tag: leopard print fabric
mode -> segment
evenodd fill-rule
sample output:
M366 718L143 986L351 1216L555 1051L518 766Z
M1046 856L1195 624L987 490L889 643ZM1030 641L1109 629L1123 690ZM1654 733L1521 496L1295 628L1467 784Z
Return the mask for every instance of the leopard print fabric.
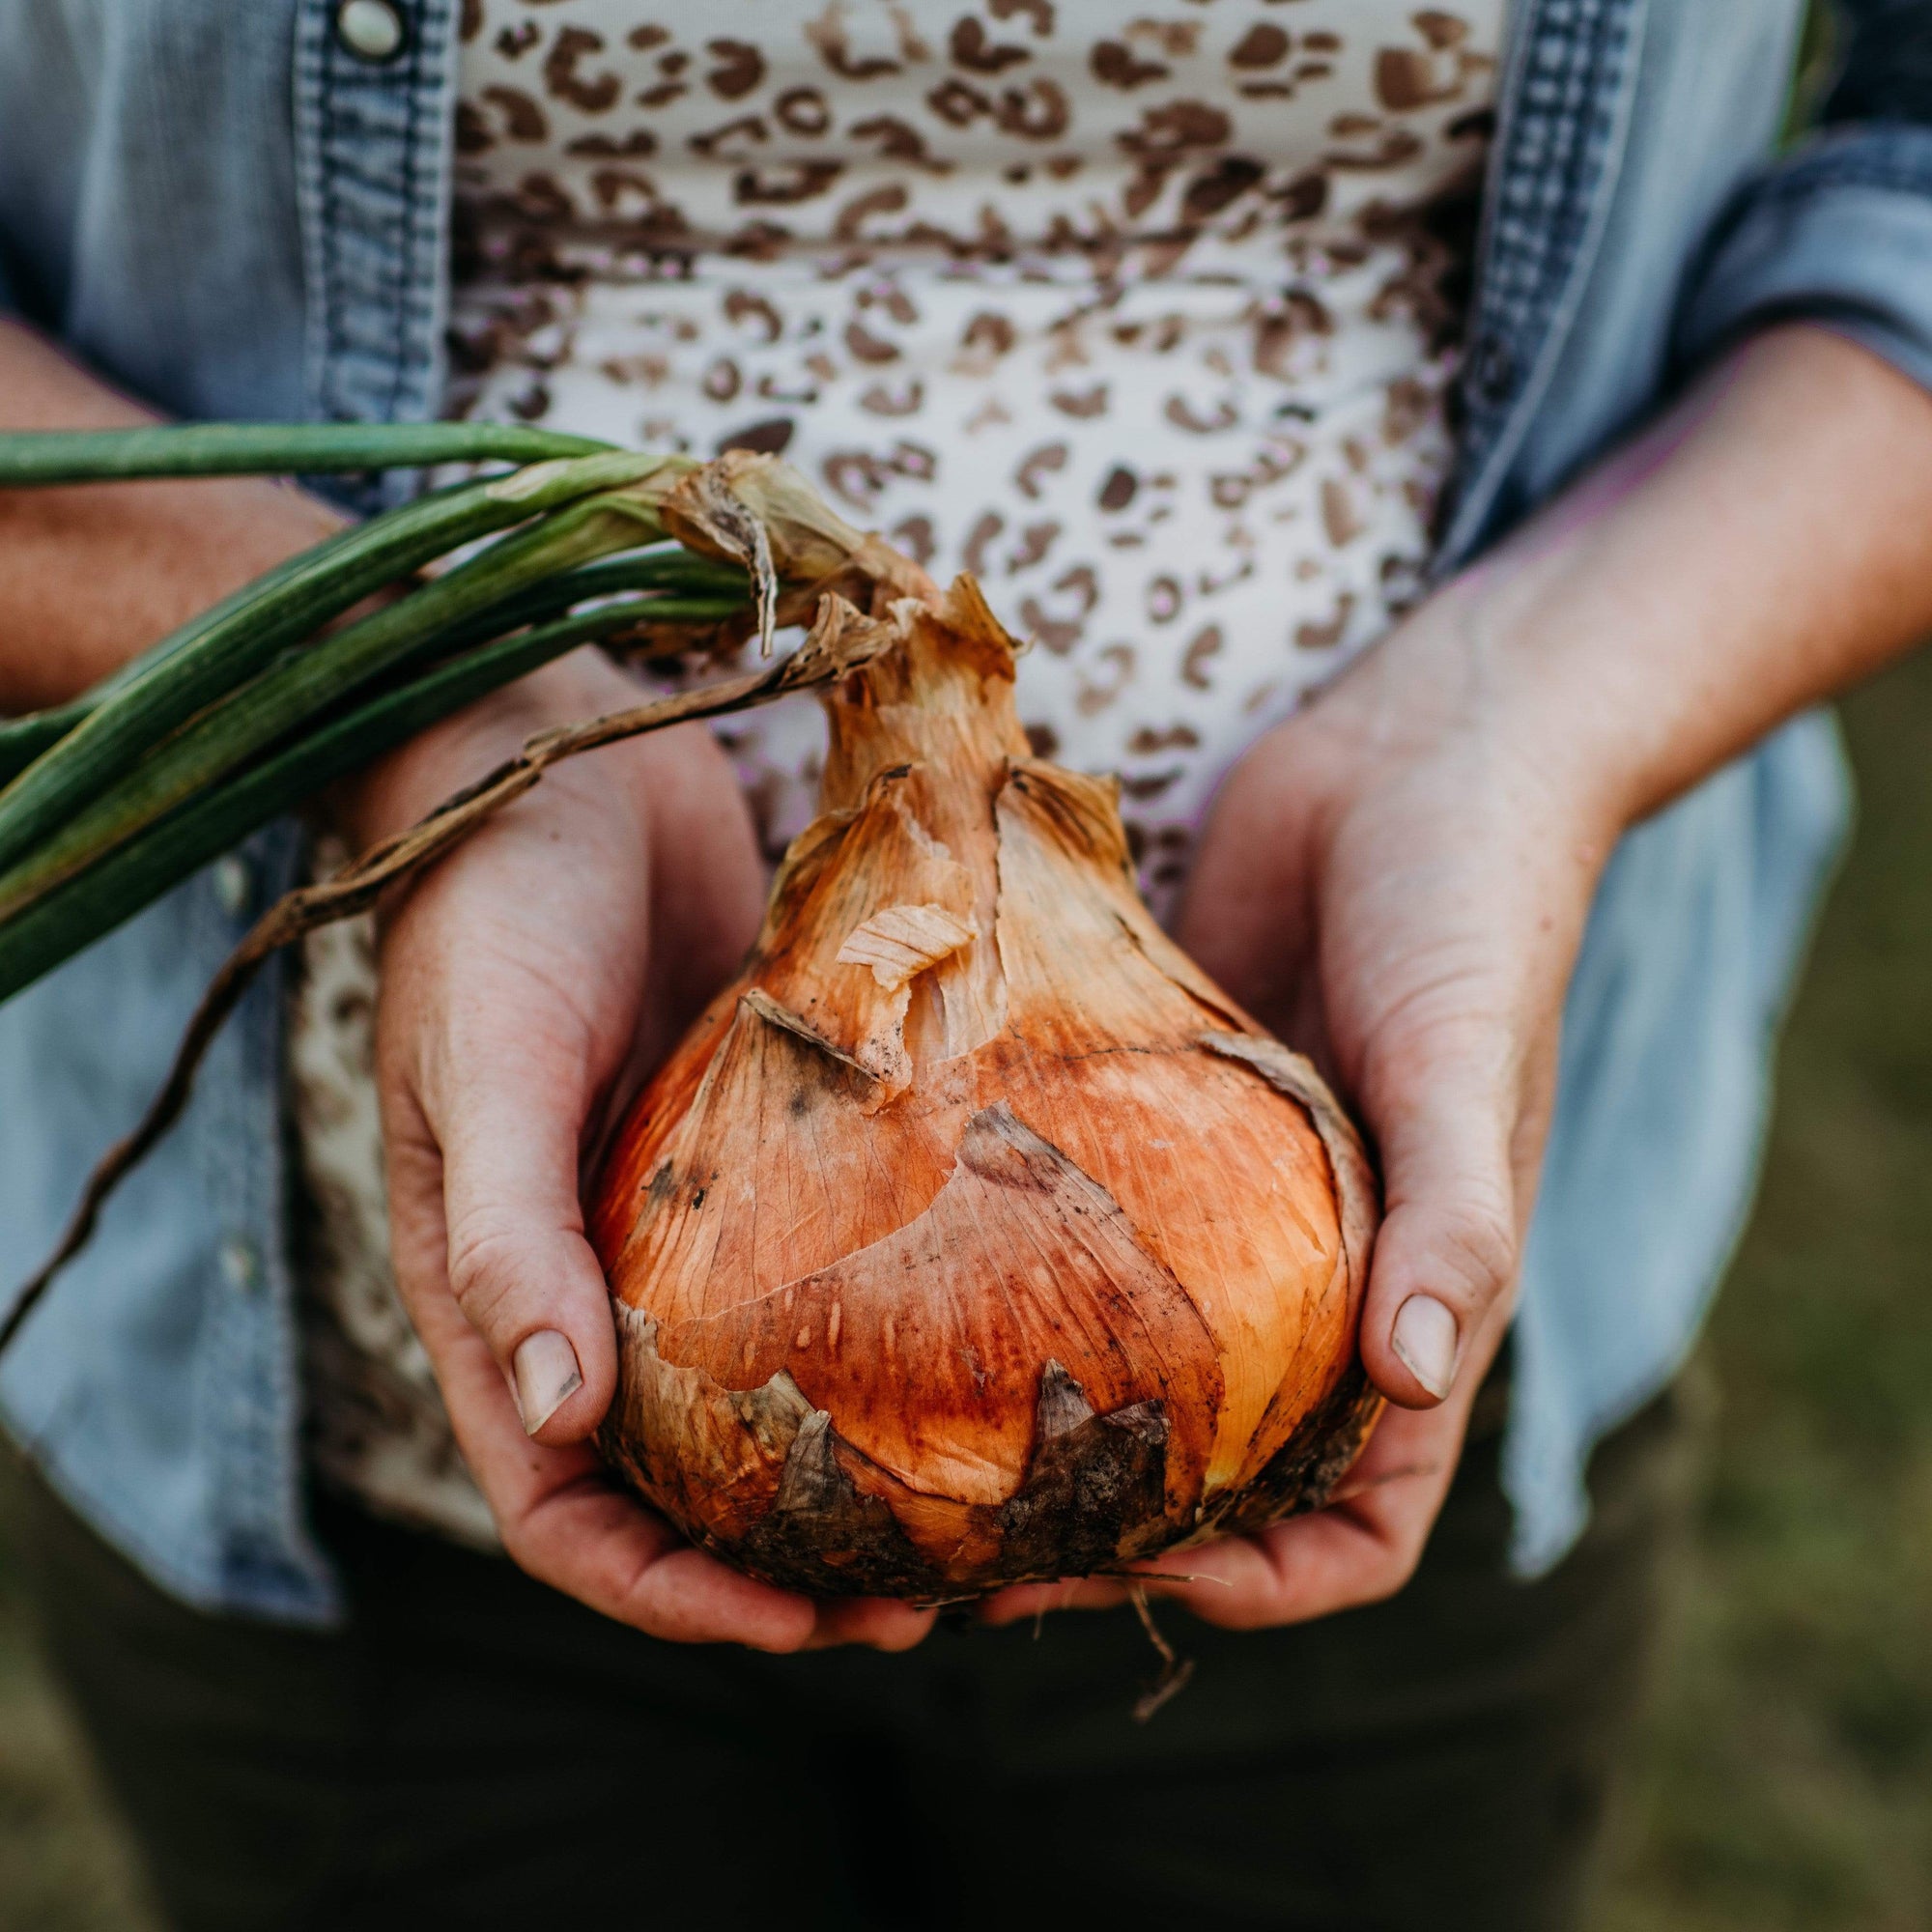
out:
M705 455L731 445L783 452L855 523L882 529L942 577L970 568L1032 651L1022 660L1018 697L1036 749L1078 768L1119 773L1131 845L1155 913L1170 915L1211 791L1237 756L1417 595L1451 439L1445 419L1474 199L1489 133L1504 0L1419 10L1396 0L1165 0L1141 14L1107 0L464 0L449 411ZM384 1505L445 1522L433 1406L397 1421L399 1342L381 1341L380 1140L303 1131L304 1168L334 1209L311 1268L329 1359L314 1403L326 1467ZM811 815L823 725L809 697L726 723L725 736L774 856ZM368 978L354 950L316 948L298 1016L298 1119L328 1108L311 1082L359 1063ZM416 1506L395 1500L411 1463L424 1470ZM402 1378L434 1405L425 1368Z
M730 443L785 452L856 522L883 529L939 573L974 569L1012 626L1039 646L1019 686L1037 745L1069 764L1122 775L1128 826L1156 912L1169 912L1207 797L1239 751L1413 596L1449 443L1442 418L1458 262L1435 216L1481 164L1501 0L1420 12L1392 0L1186 0L1136 18L1112 0L990 0L981 8L834 0L822 7L471 0L463 16L458 408L706 455ZM810 818L817 776L817 707L805 699L731 734L775 851Z

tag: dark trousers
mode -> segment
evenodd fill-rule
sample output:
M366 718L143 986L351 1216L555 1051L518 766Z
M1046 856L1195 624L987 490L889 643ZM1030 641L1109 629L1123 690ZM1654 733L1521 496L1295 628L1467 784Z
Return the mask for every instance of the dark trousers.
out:
M1577 1924L1611 1773L1638 1704L1668 1550L1685 1515L1687 1446L1682 1399L1668 1394L1601 1446L1593 1466L1594 1526L1555 1574L1526 1586L1501 1573L1508 1524L1492 1426L1473 1441L1418 1576L1395 1601L1306 1627L1255 1634L1221 1634L1169 1609L1168 1634L1196 1666L1192 1683L1145 1725L1130 1715L1157 1662L1131 1614L1069 1614L1000 1633L944 1628L908 1657L839 1651L788 1659L665 1645L603 1621L511 1568L324 1501L319 1515L355 1605L348 1631L324 1636L195 1614L156 1591L43 1491L36 1505L35 1566L49 1647L174 1921L185 1928L867 1927L1276 1927L1337 1932L1545 1932Z

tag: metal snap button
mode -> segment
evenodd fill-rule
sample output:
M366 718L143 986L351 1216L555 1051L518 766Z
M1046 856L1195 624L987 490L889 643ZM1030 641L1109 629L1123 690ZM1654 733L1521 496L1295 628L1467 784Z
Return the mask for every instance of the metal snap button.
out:
M400 52L406 41L406 25L400 10L389 0L344 0L335 16L336 33L343 46L357 58L372 63L387 62Z
M231 918L242 918L252 908L254 894L252 870L246 859L240 854L231 852L217 860L213 869L213 883L217 902Z

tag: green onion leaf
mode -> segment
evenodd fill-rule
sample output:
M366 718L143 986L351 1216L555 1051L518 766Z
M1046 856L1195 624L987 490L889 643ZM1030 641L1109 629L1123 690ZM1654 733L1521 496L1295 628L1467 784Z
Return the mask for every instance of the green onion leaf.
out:
M177 424L122 430L28 432L0 435L0 488L167 477L202 477L238 474L325 474L421 468L460 462L506 461L519 464L608 453L613 446L602 441L515 425L452 422L422 424Z
M500 603L510 593L612 551L634 547L641 533L662 534L651 508L614 493L587 498L504 538L406 597L304 648L288 652L267 669L187 724L0 874L0 917L6 917L79 872L110 849L303 724L327 705L394 668L430 655L446 628ZM16 789L80 740L108 714L103 711L16 781Z
M734 599L669 596L610 606L519 633L431 669L395 689L349 706L259 763L202 793L0 926L0 1001L4 1001L92 944L267 823L472 701L585 643L626 630L646 610L659 621L717 622L745 607L742 593Z
M146 668L0 790L0 868L11 869L128 773L160 740L353 605L466 542L605 490L629 486L682 461L620 453L554 462L421 499L329 539L235 594L163 642Z

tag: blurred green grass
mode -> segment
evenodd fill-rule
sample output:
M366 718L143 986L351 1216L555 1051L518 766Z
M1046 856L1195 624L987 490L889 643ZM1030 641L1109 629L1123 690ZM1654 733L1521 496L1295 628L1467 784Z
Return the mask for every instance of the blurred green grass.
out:
M1686 1567L1658 1694L1621 1809L1597 1932L1921 1932L1932 1923L1932 651L1857 695L1844 710L1862 797L1859 841L1831 903L1787 1040L1763 1199L1702 1353L1721 1404L1695 1540ZM77 1743L35 1659L0 1480L0 1925L8 1932L149 1932L132 1862Z
M1830 904L1785 1044L1776 1120L1759 1208L1703 1349L1720 1398L1718 1437L1666 1666L1622 1824L1604 1932L1914 1932L1932 1926L1932 651L1858 693L1843 710L1861 792L1858 842Z

